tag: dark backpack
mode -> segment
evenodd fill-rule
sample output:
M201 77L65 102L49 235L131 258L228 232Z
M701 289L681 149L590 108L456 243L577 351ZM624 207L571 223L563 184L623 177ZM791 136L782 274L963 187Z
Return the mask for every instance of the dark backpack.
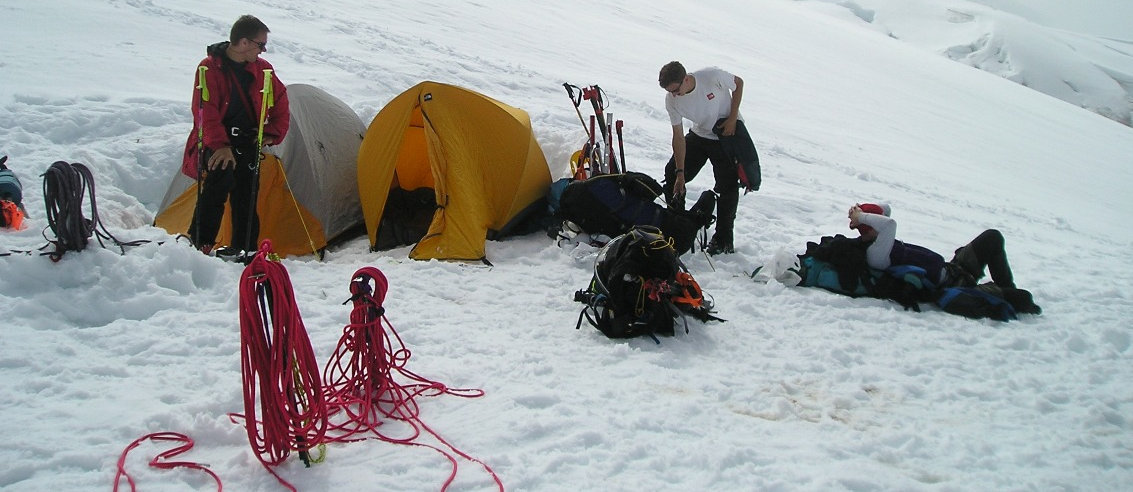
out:
M23 228L24 220L27 215L22 202L22 185L15 173L6 166L7 156L2 156L0 160L0 228L19 230Z
M860 276L842 273L833 263L819 259L813 256L800 256L799 264L800 268L798 273L801 279L798 285L808 287L818 287L836 293L856 297L869 295L869 283ZM867 281L872 283L872 277Z
M995 295L977 287L951 287L943 290L935 303L946 312L974 319L988 318L999 321L1006 321L1017 319L1016 311L1012 304L1002 297Z
M943 289L936 300L937 305L947 312L975 319L986 318L1002 321L1016 319L1019 314L1042 315L1042 309L1034 301L1033 294L1029 290L1013 287L1001 287L991 282L987 282L973 287L958 287Z
M585 180L571 182L562 192L558 205L559 217L576 225L587 233L605 235L612 238L626 233L635 226L651 226L661 230L667 236L672 238L678 255L691 249L698 230L713 221L710 211L705 213L670 210L654 201L663 193L661 185L649 175L636 172L627 172L623 174L610 174L595 176Z
M824 288L833 292L856 297L870 294L873 286L874 272L869 267L865 257L865 253L868 243L839 234L834 236L823 236L818 243L808 241L805 253L798 256L800 268L798 273L801 278L799 285Z
M920 312L919 302L932 302L937 296L937 286L927 277L927 273L923 268L912 265L893 265L886 269L879 275L875 274L871 295L874 297L896 301L906 309Z
M6 166L6 162L9 156L4 156L0 158L0 199L10 201L23 210L22 195L23 188L22 184L14 172Z
M575 292L575 301L585 304L575 328L580 328L583 318L609 338L631 338L644 335L652 337L674 335L674 318L690 315L703 321L721 320L712 315L712 302L705 298L698 284L680 262L670 240L654 227L636 227L608 242L599 253L596 259L592 279L587 289Z
M935 297L936 287L926 276L926 272L921 268L909 265L894 265L882 271L869 267L864 254L869 243L839 235L822 237L819 243L808 242L806 252L799 256L799 286L819 287L829 291L853 297L866 296L897 301L906 309L920 312L919 303L932 301Z

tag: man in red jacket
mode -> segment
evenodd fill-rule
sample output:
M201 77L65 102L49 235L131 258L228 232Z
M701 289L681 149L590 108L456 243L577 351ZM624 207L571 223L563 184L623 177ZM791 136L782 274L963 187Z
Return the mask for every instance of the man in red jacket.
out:
M252 252L257 249L259 222L253 197L257 189L256 176L260 148L257 141L261 111L264 101L265 70L272 70L270 89L274 105L269 101L263 124L263 145L278 145L286 135L290 122L288 101L285 86L274 74L273 66L259 56L267 50L269 28L253 15L243 15L232 25L229 41L208 45L207 56L198 64L196 86L193 93L194 126L186 144L182 172L202 184L190 231L193 244L207 254L213 249L224 211L225 202L231 199L232 217L232 243L215 254L223 256L239 254L240 250Z

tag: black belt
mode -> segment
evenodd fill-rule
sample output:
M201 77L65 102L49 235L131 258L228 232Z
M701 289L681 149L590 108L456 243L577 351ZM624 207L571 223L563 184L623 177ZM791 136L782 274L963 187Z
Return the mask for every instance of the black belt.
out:
M257 135L258 131L256 130L245 130L239 127L228 127L229 136L238 138L242 137L247 138L253 138Z

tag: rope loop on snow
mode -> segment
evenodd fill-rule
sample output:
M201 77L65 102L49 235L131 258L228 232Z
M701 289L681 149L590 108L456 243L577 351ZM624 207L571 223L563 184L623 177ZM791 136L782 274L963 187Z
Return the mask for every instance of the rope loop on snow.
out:
M183 444L160 453L150 460L149 466L161 469L170 469L182 467L203 471L212 477L216 483L218 492L223 490L220 478L205 465L193 462L183 461L164 461L189 451L194 445L194 441L186 435L174 432L158 432L145 435L135 440L123 450L118 460L113 491L118 492L122 477L125 477L132 491L136 491L136 484L125 468L126 459L128 454L146 440L179 442Z

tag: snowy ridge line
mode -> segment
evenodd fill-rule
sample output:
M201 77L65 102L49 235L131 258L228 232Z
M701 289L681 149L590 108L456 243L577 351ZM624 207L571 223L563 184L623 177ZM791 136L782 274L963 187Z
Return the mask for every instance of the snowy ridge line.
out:
M953 60L1004 78L1096 113L1127 126L1133 126L1133 86L1128 82L1133 73L1133 54L1121 49L1133 41L1091 35L1043 26L1013 14L973 2L956 0L933 0L902 6L895 0L814 0L835 4L848 10L859 20L881 31L888 36L937 53Z

